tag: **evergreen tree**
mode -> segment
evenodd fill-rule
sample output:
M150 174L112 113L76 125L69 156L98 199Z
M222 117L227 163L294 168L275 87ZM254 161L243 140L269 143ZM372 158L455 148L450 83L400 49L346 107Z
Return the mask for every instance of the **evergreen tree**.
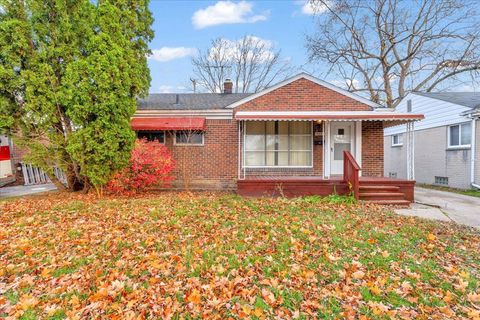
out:
M60 167L67 174L68 190L88 189L92 185L99 191L116 171L128 164L135 137L130 128L130 118L135 112L136 98L147 93L150 81L146 58L149 52L148 43L153 37L151 26L153 20L148 7L148 0L101 0L94 2L87 0L9 0L0 3L0 128L12 136L15 142L27 151L26 160L47 172L58 187L62 185L54 178L53 167Z

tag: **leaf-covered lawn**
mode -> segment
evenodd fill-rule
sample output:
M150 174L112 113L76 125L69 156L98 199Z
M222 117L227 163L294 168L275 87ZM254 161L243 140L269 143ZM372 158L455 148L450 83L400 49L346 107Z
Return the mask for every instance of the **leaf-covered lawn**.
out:
M98 199L88 196L63 194L0 202L0 316L25 319L90 319L95 318L126 319L191 319L200 318L235 319L244 318L261 319L358 318L363 319L412 318L435 319L480 317L479 269L480 265L480 239L477 233L449 225L396 216L379 207L330 203L313 198L303 199L244 199L231 195L170 193L136 198Z

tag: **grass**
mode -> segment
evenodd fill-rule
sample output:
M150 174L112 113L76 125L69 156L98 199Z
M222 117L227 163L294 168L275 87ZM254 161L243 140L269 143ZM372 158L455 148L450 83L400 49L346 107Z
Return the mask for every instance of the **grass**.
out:
M479 197L480 199L480 190L476 189L460 189L443 186L432 185L426 184L417 184L418 187L426 188L431 189L437 190L450 192L460 194L475 197Z
M25 319L110 318L187 319L269 319L352 318L375 319L398 318L472 318L480 316L477 306L480 299L480 238L478 232L448 224L397 216L378 206L358 204L350 198L336 196L292 199L245 199L232 195L167 193L129 198L110 198L98 199L92 196L62 194L0 202L0 280L4 294L0 298L0 316Z

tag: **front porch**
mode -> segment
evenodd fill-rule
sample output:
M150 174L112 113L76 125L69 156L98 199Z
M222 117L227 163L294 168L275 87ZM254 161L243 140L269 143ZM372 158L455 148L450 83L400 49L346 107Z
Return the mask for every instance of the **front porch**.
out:
M327 196L332 194L347 195L352 192L348 182L341 176L336 176L326 179L316 176L267 176L263 177L253 177L237 181L237 189L238 195L255 197L266 196L276 196L295 197L313 195ZM381 204L406 206L414 201L414 189L415 181L396 179L381 177L359 177L358 194L358 199Z
M345 195L352 194L356 199L382 204L406 206L413 202L415 181L409 174L408 181L383 177L383 127L391 124L410 123L411 119L397 119L390 114L385 114L378 120L378 114L369 114L367 119L353 112L346 120L346 112L328 119L323 115L309 115L307 119L303 119L294 114L282 119L279 115L265 116L260 112L241 118L246 113L236 114L240 121L238 137L238 168L237 193L244 196L283 196L290 197L310 195L326 196L333 194ZM407 136L406 142L408 151L412 140ZM407 165L409 169L414 161L408 161Z

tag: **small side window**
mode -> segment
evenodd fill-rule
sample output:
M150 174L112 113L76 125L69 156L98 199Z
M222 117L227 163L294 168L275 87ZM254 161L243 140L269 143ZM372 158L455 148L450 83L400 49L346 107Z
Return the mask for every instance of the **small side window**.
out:
M394 134L396 135L392 135L392 147L404 146L403 145L403 134Z
M176 131L175 134L175 145L203 145L204 143L204 133L201 131Z
M448 185L448 177L445 177L435 176L435 184L442 185Z
M407 112L410 112L408 113L412 112L412 100L410 99L408 100L407 101Z
M470 147L471 141L471 122L455 125L453 125L448 127L448 148L466 148Z

